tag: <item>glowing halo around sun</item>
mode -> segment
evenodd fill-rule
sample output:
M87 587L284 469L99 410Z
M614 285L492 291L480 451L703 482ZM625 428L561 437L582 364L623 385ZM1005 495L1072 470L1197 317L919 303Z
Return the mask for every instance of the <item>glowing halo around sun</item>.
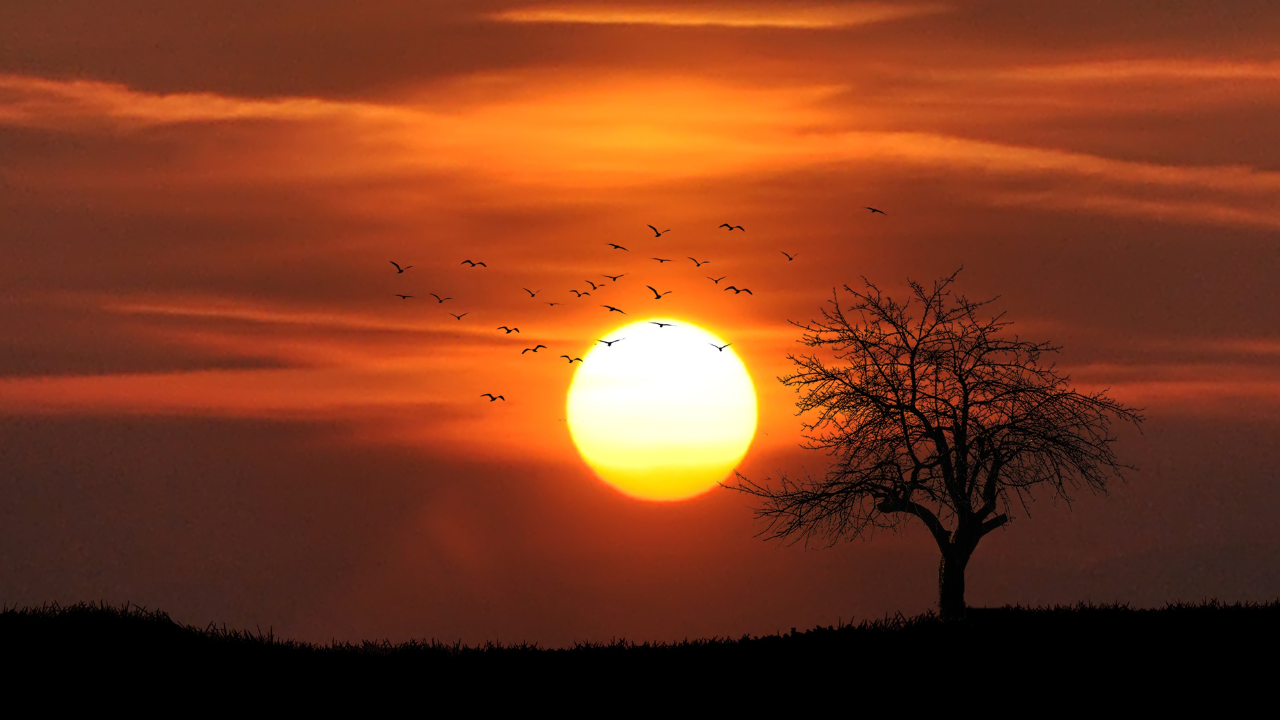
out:
M575 445L585 460L602 479L627 496L654 501L678 501L706 492L729 474L745 454L755 434L757 419L756 393L748 371L731 346L719 352L715 347L726 342L697 326L679 320L656 318L628 324L603 337L604 341L624 338L610 346L598 342L584 357L573 378L567 397L567 422ZM667 327L654 326L653 321L673 324Z

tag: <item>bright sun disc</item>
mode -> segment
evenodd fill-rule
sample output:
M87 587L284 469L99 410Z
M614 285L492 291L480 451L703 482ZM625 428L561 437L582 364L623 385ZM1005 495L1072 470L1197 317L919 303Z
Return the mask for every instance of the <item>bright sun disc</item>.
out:
M724 341L694 325L675 320L657 319L631 323L604 337L605 341L624 338L611 346L599 343L585 355L569 388L566 417L572 437L581 455L603 480L629 496L649 500L679 500L701 494L726 477L745 454L754 436L757 419L756 398L751 378L732 347L716 350ZM654 326L655 321L673 323L667 327Z

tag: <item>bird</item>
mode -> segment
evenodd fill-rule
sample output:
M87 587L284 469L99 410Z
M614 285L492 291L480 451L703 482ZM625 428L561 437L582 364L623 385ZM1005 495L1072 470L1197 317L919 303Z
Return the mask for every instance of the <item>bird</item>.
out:
M500 326L496 329L504 330L506 334L510 334L513 332L519 333L520 332L519 328L513 327L504 326Z
M669 294L673 291L667 291L663 293L659 293L653 286L647 286L650 290L654 292L656 299L660 300L665 294Z
M653 259L657 261L661 264L662 263L672 261L669 259L664 259L655 257L651 259Z
M548 304L550 306L555 306L563 303L553 302L548 302L545 304Z
M461 314L448 313L457 319L459 320L463 319L461 318L470 312L465 312Z
M490 393L480 394L481 397L489 397L491 402L498 401L496 400L501 400L505 401L505 397L502 395L494 395Z
M399 264L394 261L390 261L396 268L398 274L404 272L414 266L411 265L402 268Z
M708 343L710 344L717 349L717 350L722 352L725 348L729 347L732 343L729 343L722 346L714 344L715 343Z
M528 293L529 293L531 298L536 296L537 293L541 291L542 290L536 291L532 291L527 288L521 288L523 289Z
M546 348L547 346L539 344L532 348L527 348L523 350L521 354L532 351L536 353L540 348Z
M686 256L694 262L696 267L700 267L702 264L706 264L710 261L699 261L694 258L690 256Z
M868 206L864 206L866 210L867 209L873 214L877 213L882 214L886 214L881 210Z
M657 228L652 225L648 225L655 233L655 237L660 237L663 233L670 232L670 229L662 231L658 231Z
M416 296L400 294L396 294L394 295L402 299L410 299L415 297Z
M611 347L615 343L625 339L626 338L619 338L617 339L608 341L599 339L598 338L597 342L606 344L607 347Z
M581 297L584 295L590 296L590 292L579 291L575 289L572 289L569 291L575 293L577 297Z
M751 295L753 295L750 289L746 288L742 288L740 289L734 286L729 286L725 288L725 291L732 290L737 294L739 294L742 292L746 292Z
M706 279L711 279L714 283L718 285L719 281L724 279L724 278L728 276L722 276L719 278L713 278L709 276L705 276L708 278Z
M488 267L484 262L473 261L468 259L463 261L459 264L468 264L473 268L477 266Z
M446 297L442 298L442 297L434 293L428 293L437 299L440 304L447 300L451 300L451 297Z
M612 243L608 243L606 244L617 250L629 251L628 249L620 245Z
M735 229L742 231L746 231L743 227L739 225L733 225L726 223L722 223L719 227L723 227L729 229L727 230L731 231Z
M789 261L793 260L795 256L789 254L784 251L779 251L786 256Z
M592 290L594 290L598 289L598 287L593 281L589 280L584 280L590 285L591 285Z
M673 324L669 323L665 323L653 321L650 321L650 324L654 324L658 326L660 328L669 326L673 326Z
M615 276L605 275L603 276L614 282L615 282L620 278L626 275L626 273L623 273L625 274Z
M622 314L626 314L625 312L615 307L607 305L601 305L606 308L612 312L618 312Z
M582 358L571 358L567 355L561 355L560 357L564 358L569 361L569 364L572 364L574 362L582 362Z

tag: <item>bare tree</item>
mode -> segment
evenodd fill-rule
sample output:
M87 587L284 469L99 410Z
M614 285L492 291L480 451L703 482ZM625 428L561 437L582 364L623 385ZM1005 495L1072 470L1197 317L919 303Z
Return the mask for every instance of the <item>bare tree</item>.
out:
M1082 488L1105 493L1108 478L1133 468L1119 463L1112 449L1112 422L1142 423L1140 412L1105 396L1104 392L1077 393L1043 356L1060 348L1009 336L1003 315L985 316L982 309L992 301L973 302L953 291L954 274L927 287L910 282L912 296L904 303L895 302L867 280L863 292L844 287L853 304L842 310L837 291L819 320L794 324L803 330L802 344L835 354L830 365L815 355L788 355L798 371L779 380L798 391L798 415L811 414L803 425L807 448L826 451L834 460L822 477L782 478L776 483L758 484L740 475L736 489L759 499L756 516L768 524L762 533L769 538L824 539L829 545L918 519L929 530L940 548L939 611L946 620L965 616L964 569L981 538L1008 523L1015 500L1025 510L1030 491L1040 485L1070 503L1072 492Z

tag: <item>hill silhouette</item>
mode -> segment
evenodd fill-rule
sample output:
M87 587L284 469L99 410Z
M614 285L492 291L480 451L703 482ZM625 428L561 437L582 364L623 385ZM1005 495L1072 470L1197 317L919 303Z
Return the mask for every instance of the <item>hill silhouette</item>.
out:
M617 640L551 649L527 643L468 645L428 641L315 644L280 638L269 632L183 625L162 611L87 603L4 610L0 615L0 644L10 667L31 670L56 668L64 683L115 672L134 678L165 678L169 688L209 682L233 692L280 692L287 688L322 687L333 693L373 684L433 689L458 696L518 688L596 693L643 688L648 695L679 692L785 693L815 683L843 682L879 692L916 692L997 684L1002 692L1069 691L1077 699L1104 693L1135 694L1165 688L1185 695L1223 692L1228 686L1236 699L1263 692L1265 684L1251 685L1249 678L1273 670L1276 641L1280 639L1280 602L1227 604L1211 601L1143 610L1122 605L974 608L965 622L943 622L933 615L888 618L772 635L646 643Z

